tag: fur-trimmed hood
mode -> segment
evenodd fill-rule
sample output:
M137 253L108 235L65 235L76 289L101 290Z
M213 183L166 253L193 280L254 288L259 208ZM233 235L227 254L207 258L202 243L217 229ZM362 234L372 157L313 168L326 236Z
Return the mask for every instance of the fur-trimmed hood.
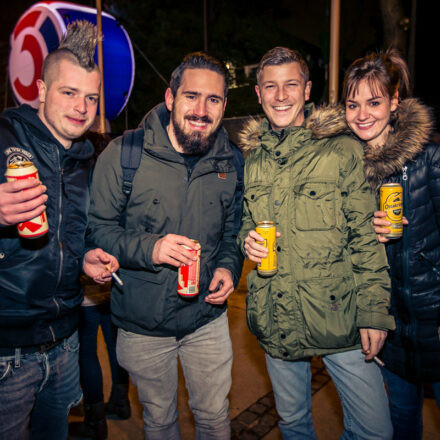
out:
M384 179L397 172L401 172L404 165L409 161L414 161L417 155L423 151L424 145L429 141L431 132L433 128L433 121L431 110L416 99L410 98L401 102L392 116L391 123L391 129L387 138L386 142L382 148L374 148L364 143L364 169L366 177L375 191L380 186Z
M305 109L306 118L304 127L311 130L311 137L314 139L320 139L334 136L349 132L345 119L345 115L342 107L338 105L323 106L318 108L314 108L313 104L308 104ZM262 134L269 126L266 118L260 117L250 119L248 123L242 129L239 134L239 146L244 153L260 146L260 138Z

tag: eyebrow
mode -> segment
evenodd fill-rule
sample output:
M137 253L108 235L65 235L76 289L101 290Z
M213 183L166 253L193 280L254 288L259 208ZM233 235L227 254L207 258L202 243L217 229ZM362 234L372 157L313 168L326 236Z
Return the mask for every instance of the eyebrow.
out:
M185 95L190 95L201 96L201 94L200 92L192 91L183 91L182 94ZM224 97L215 94L211 94L207 96L209 97L207 98L214 98L218 99L222 101L224 100Z

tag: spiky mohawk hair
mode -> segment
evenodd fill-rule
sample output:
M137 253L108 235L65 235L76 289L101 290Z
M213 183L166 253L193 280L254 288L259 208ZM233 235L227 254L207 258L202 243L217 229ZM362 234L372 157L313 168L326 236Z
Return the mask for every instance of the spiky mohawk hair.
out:
M58 48L54 51L48 54L43 63L42 76L43 81L49 85L52 79L51 76L52 68L58 65L62 60L66 60L83 68L88 71L97 69L94 59L94 55L98 37L96 27L91 23L85 20L78 20L68 25L66 34L62 38Z
M84 20L78 20L68 25L66 34L62 39L58 48L58 50L69 50L77 59L80 66L86 69L92 69L95 67L94 56L97 40L97 29L91 22Z

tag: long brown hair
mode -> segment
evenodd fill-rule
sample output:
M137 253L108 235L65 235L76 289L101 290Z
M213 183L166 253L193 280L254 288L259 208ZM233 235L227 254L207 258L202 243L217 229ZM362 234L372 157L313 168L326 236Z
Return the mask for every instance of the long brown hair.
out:
M381 92L382 96L393 97L397 91L400 99L405 99L409 94L410 88L409 73L407 64L396 49L390 49L385 52L370 53L365 56L354 61L348 68L344 79L341 99L345 102L348 97L357 94L359 83L365 79L373 93L376 92Z

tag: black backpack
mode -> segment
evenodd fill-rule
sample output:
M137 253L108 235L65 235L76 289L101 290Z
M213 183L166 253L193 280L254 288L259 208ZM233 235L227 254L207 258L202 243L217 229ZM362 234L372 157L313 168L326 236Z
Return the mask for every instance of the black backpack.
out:
M120 161L122 169L123 177L122 191L126 197L120 217L120 224L125 227L126 213L126 208L131 195L134 177L141 161L143 145L144 129L140 127L136 129L127 130L123 133L122 140ZM241 226L242 209L244 189L244 159L240 150L236 145L230 142L234 156L233 157L233 162L236 170L237 176L235 207L234 234L237 235Z

